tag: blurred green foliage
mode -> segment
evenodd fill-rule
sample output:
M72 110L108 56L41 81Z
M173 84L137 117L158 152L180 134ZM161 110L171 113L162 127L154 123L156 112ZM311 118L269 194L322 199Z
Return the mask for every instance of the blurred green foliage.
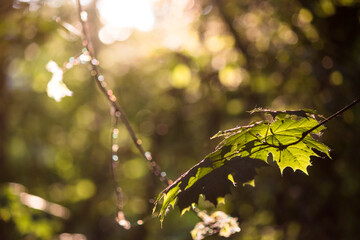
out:
M310 108L326 116L359 97L360 47L359 2L354 0L298 0L294 1L276 0L223 0L215 1L191 1L176 12L183 15L176 19L167 15L160 28L147 32L134 31L128 39L108 45L101 43L96 36L101 24L97 15L94 1L86 6L98 59L106 81L124 107L132 125L141 138L145 149L150 150L170 179L175 179L211 151L217 143L208 139L219 130L245 124L255 119L245 112L256 107L270 108L275 110ZM158 219L150 219L143 225L125 231L115 221L116 206L110 169L110 125L109 106L92 79L87 65L76 66L64 73L64 81L74 94L58 103L46 96L46 86L51 77L44 66L52 59L60 66L71 58L81 53L82 46L80 38L52 19L56 16L78 28L78 19L73 1L48 1L43 5L38 1L17 1L3 0L0 9L0 194L0 239L164 239L190 239L190 231L199 220L192 212L180 217L177 211L170 212L161 230ZM328 130L322 141L332 148L332 160L314 158L308 175L285 170L283 178L275 169L260 169L256 188L247 187L235 189L218 208L238 218L242 230L230 239L355 239L359 236L360 156L358 149L360 130L360 108L355 106L341 117L327 124ZM119 144L119 181L125 195L125 214L132 221L149 216L152 208L151 200L165 187L145 168L147 163L141 160L124 127L120 127ZM9 192L9 183L19 183L27 187L27 192L68 208L72 214L66 220L21 204L17 196ZM158 1L157 9L159 20L165 13L161 6L170 1ZM201 200L200 208L211 210L213 206Z
M58 231L61 224L58 219L54 218L48 214L43 214L40 212L27 207L21 202L19 197L22 186L13 183L8 185L1 185L0 212L0 219L6 223L8 228L12 228L17 231L17 234L10 233L13 231L4 231L2 238L7 239L11 239L20 238L21 235L24 236L36 237L44 239L49 239Z

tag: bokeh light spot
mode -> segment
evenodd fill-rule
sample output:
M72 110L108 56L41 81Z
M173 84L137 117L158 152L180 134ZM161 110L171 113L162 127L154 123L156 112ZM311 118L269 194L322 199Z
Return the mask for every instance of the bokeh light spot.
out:
M227 66L219 71L219 77L221 84L228 88L230 90L235 90L241 83L244 79L245 75L245 70L237 68L231 67L232 66Z
M299 12L298 18L299 22L305 24L310 23L313 19L313 17L312 13L308 10L304 8L302 8Z
M335 8L333 4L330 0L322 0L320 3L321 10L322 10L325 15L330 16L334 14L335 14Z
M77 197L81 200L83 200L87 199L91 197L95 194L96 190L96 186L95 185L91 180L87 179L82 179L77 183L75 188Z
M333 71L335 72L332 72L330 76L330 80L332 84L337 86L342 84L343 82L343 78L342 74L338 71Z
M130 179L137 179L143 177L147 172L147 168L145 164L142 159L133 159L124 163L122 168L124 176Z
M333 66L333 61L329 56L325 56L322 60L321 62L323 67L326 69L331 69Z
M240 113L244 110L244 106L242 102L243 101L241 101L237 99L233 99L229 101L228 100L226 107L227 112L231 115L236 115Z
M178 64L174 69L172 73L171 82L170 82L173 87L181 89L186 87L190 84L191 78L191 72L188 66L184 64Z
M136 214L143 214L147 209L147 205L146 200L145 200L141 198L136 197L129 201L128 203L130 210Z

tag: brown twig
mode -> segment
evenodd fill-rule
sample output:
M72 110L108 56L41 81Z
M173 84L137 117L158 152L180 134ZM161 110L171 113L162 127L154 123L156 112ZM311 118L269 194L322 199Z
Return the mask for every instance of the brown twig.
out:
M141 140L136 136L135 132L131 126L125 113L121 105L114 95L112 90L106 88L106 85L104 81L104 77L100 73L99 67L98 65L99 63L97 59L88 28L87 21L82 18L82 14L84 14L80 1L81 0L77 0L77 6L79 19L82 27L83 41L83 45L88 52L91 59L90 63L92 69L91 74L94 78L97 85L100 90L105 96L109 103L111 107L111 115L113 119L112 135L111 142L112 149L111 162L111 169L114 183L115 187L115 191L117 199L118 215L120 214L122 216L118 223L126 228L128 225L126 226L120 223L120 220L125 220L122 212L123 206L123 201L122 192L118 181L116 167L118 163L117 148L113 150L115 139L113 135L115 130L118 131L117 127L119 120L123 123L133 142L140 153L149 164L149 167L155 176L156 176L163 182L167 185L172 183L161 170L161 169L155 160L152 158L150 153L145 151L141 144Z
M112 91L107 89L102 82L102 76L99 69L91 39L88 29L87 22L81 18L81 13L83 12L82 7L79 0L77 0L79 18L81 23L84 37L83 44L88 51L92 61L90 61L92 69L91 72L98 86L101 91L105 96L113 109L113 113L112 115L116 118L120 119L125 126L133 142L143 157L147 160L151 162L151 166L155 164L152 169L154 173L159 173L154 175L160 176L161 171L158 165L144 149L141 144L141 140L136 136L135 132L131 126L125 113L122 107L114 95ZM162 177L161 181L167 184L171 181L166 178L166 177Z

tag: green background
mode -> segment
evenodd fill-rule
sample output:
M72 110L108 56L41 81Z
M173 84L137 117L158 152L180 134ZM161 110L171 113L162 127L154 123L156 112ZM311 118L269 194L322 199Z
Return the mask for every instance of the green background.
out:
M207 1L195 1L188 13L195 16L191 26L194 43L173 50L154 43L158 32L141 33L135 31L127 41L104 45L98 40L96 32L101 26L93 3L88 6L90 30L105 79L121 103L145 148L151 152L169 178L175 179L213 150L217 143L208 139L219 130L230 128L256 120L246 112L258 107L280 110L310 108L327 117L360 96L360 45L360 3L354 0L291 1L279 0ZM146 217L145 225L124 230L115 222L116 206L110 169L111 148L110 143L111 121L108 104L91 77L88 64L76 66L64 74L64 81L74 94L58 103L46 96L46 86L51 77L44 66L52 59L60 65L81 52L81 40L73 36L52 19L57 16L76 25L76 7L68 3L53 9L45 5L36 11L29 11L29 6L24 3L13 9L13 1L3 0L0 8L0 239L60 239L72 234L73 239L146 239L191 239L189 232L199 220L191 211L180 218L177 208L168 214L161 229L158 218L149 218L153 207L150 202L165 186L148 171L147 164L135 149L124 127L120 125L118 175L125 197L125 214L133 222ZM313 158L313 167L308 168L309 176L286 168L282 177L278 168L261 169L254 188L248 187L236 189L219 208L238 218L242 231L230 239L357 239L360 233L358 225L360 220L360 153L360 107L356 106L327 124L322 141L332 149L330 159ZM17 183L26 187L27 192L68 208L72 214L67 220L24 206L11 183ZM211 210L211 206L205 202L199 207Z

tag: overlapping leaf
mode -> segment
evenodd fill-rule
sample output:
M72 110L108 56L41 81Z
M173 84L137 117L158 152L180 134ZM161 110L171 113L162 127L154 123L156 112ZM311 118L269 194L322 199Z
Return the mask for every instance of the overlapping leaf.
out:
M217 198L221 197L230 192L230 187L231 183L243 184L254 180L256 173L256 169L265 166L268 161L270 154L279 167L282 174L285 168L289 167L294 170L299 170L307 174L307 167L311 165L310 156L319 156L315 151L322 152L329 157L329 148L312 136L319 133L326 128L323 126L318 126L319 122L314 118L314 112L310 110L288 111L273 111L260 109L256 109L251 112L271 113L273 119L269 121L265 120L248 125L220 132L213 137L224 137L223 141L219 144L215 151L207 156L201 161L181 176L171 185L161 192L155 204L155 209L159 201L163 200L162 206L160 210L161 221L169 207L173 206L177 203L181 210L189 206L193 203L196 203L200 194L204 195L207 199L216 204Z

